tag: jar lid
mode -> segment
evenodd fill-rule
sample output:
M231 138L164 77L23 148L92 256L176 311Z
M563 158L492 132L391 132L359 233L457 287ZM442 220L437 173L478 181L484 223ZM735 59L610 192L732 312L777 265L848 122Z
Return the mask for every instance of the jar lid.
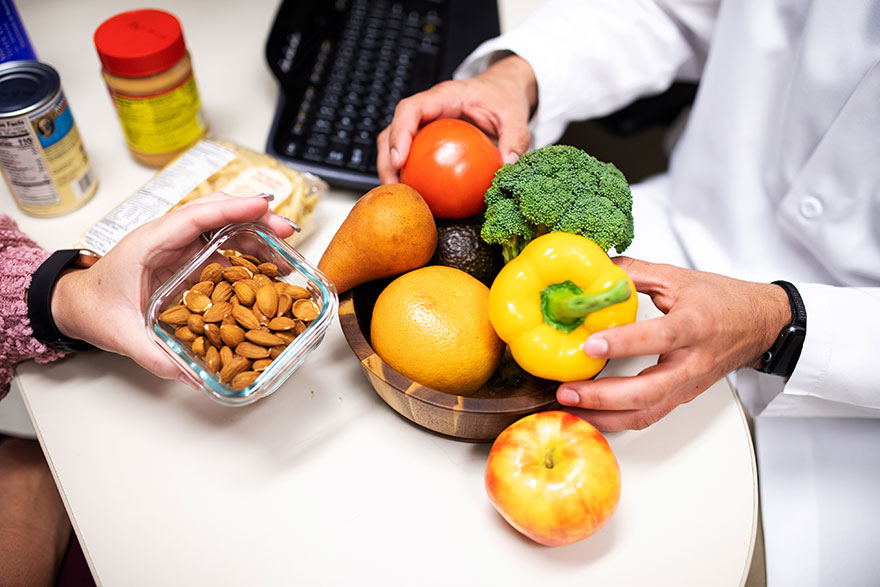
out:
M94 41L101 61L105 69L111 74L123 77L142 77L156 74L168 69L180 60L187 52L180 23L174 15L164 11L152 9L142 9L125 12L112 17L101 24L94 34Z

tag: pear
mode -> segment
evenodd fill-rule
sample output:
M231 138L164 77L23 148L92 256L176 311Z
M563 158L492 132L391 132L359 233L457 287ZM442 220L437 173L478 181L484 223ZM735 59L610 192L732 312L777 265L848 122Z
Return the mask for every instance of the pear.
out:
M433 216L427 204L417 191L406 185L397 183L379 186L369 191L357 201L336 233L318 263L318 267L336 286L338 293L342 293L362 283L376 279L398 275L425 265L431 258L437 245L437 230Z

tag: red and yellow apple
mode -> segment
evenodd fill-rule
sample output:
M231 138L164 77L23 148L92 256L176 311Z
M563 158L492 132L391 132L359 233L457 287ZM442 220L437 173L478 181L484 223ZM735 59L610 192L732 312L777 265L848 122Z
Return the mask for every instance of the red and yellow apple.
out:
M614 454L602 434L590 424L574 415L560 411L548 411L527 416L508 426L496 439L490 451L486 468L485 481L488 495L495 508L513 527L533 540L547 546L561 546L581 540L596 532L614 513L620 494L620 470Z

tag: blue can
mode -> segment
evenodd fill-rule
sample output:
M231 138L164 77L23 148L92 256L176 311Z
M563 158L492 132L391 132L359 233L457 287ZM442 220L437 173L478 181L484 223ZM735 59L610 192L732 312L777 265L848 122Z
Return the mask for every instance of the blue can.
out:
M36 55L32 47L17 10L12 0L0 0L0 62L19 60L36 60Z

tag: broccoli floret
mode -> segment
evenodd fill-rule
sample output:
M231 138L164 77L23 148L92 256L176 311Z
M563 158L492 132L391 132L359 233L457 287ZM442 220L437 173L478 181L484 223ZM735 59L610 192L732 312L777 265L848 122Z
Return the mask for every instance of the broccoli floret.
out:
M591 239L606 251L612 247L621 253L631 244L633 237L632 197L626 178L613 164L604 163L575 147L560 145L553 145L524 154L516 163L505 165L497 171L485 198L487 205L481 236L488 243L501 244L505 262L517 256L529 241L544 233L558 231L576 233Z

